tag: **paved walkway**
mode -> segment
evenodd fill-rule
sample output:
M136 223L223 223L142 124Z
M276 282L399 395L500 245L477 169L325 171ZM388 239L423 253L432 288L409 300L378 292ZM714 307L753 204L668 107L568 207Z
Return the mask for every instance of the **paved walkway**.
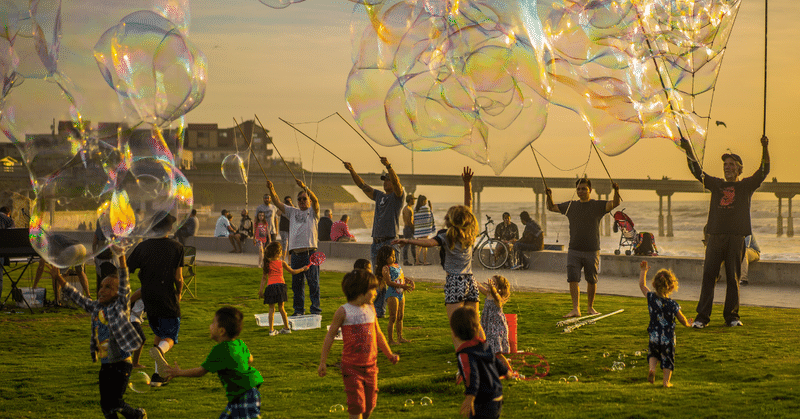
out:
M569 293L569 288L566 279L566 273L554 272L514 271L506 269L488 271L480 269L475 271L478 280L483 281L495 273L505 276L514 287L531 291ZM800 308L800 289L776 286L762 286L752 283L740 289L740 305L788 308ZM638 278L606 276L600 273L597 294L642 297L638 285ZM246 266L257 266L256 254L236 254L217 252L199 251L196 260L199 265ZM403 266L405 275L417 281L444 283L444 272L438 264L429 266ZM686 283L672 296L679 300L698 301L700 289L699 283ZM346 272L352 269L353 260L328 258L321 267L325 271ZM725 284L720 282L715 291L715 303L723 303L725 296ZM654 273L651 269L648 286ZM580 286L585 291L585 281Z

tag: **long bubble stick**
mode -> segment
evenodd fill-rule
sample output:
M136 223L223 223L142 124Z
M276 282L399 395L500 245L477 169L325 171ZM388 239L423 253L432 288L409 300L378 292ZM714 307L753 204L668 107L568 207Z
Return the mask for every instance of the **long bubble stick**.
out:
M247 143L249 149L252 156L256 161L260 169L266 180L269 180L262 166L262 165L257 156L254 152L252 148L251 143L246 137L241 127L237 122L235 118L235 117L233 118L237 128L243 136L243 137Z
M530 143L530 149L531 149L535 159L536 164L539 169L541 177L545 190L548 189L545 178L542 171L541 167L538 161L538 158L534 149Z
M576 329L588 324L592 324L599 320L619 313L624 311L624 309L621 309L614 312L604 315L597 317L584 320L573 325L567 326L563 331L563 333L569 333Z
M311 137L306 134L296 127L291 123L279 117L278 119L281 121L285 123L298 132L313 142L318 145L333 156L334 157L341 161L340 162L344 163L344 161L331 151L315 140Z
M360 137L371 148L379 158L382 157L377 151L363 135L357 130L344 118L337 111L336 114L337 115Z
M272 143L273 147L278 153L282 161L292 176L295 180L296 181L298 181L297 177L294 174L289 166L286 162L279 150L276 146L274 140ZM254 118L255 117L265 136L265 141L267 137L269 139L268 134L266 130L257 115L254 114Z
M766 131L767 101L767 38L768 16L768 0L765 0L765 14L764 25L765 29L764 44L764 81L763 104L763 113L762 132L762 136L766 136Z
M589 318L598 316L602 314L603 313L595 313L597 314L587 315L585 316L572 318L560 321L557 322L556 326L558 327L565 326L571 324L576 323L580 321L585 320Z
M613 184L614 182L602 158L602 157L593 140L589 139L601 163L607 174L609 179L612 183ZM620 196L620 201L622 201L622 199Z

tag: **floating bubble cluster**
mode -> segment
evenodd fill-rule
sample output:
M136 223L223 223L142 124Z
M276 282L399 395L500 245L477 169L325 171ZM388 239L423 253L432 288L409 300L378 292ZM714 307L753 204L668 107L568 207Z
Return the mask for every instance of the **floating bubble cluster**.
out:
M619 361L620 362L616 361L612 364L611 370L614 371L619 371L623 370L626 366L627 365L623 362Z
M346 101L358 125L374 141L385 146L400 145L415 151L454 150L500 172L544 130L550 103L576 111L587 126L589 137L607 155L621 154L642 138L667 138L678 144L681 136L690 140L698 158L702 158L715 83L740 0L599 0L588 2L569 0L470 0L453 2L442 0L352 0L356 4L351 24L353 66L347 78ZM269 7L285 7L295 1L288 0L260 0Z
M154 232L153 228L169 215L183 221L193 206L193 190L176 164L176 155L181 152L183 137L183 115L203 101L207 76L205 57L187 40L188 0L161 0L157 2L163 14L147 11L131 13L102 35L93 52L103 77L116 92L128 118L126 122L90 124L83 114L84 102L77 88L58 66L61 37L61 0L31 2L25 8L9 0L0 1L0 76L0 129L18 148L28 171L36 198L32 205L29 224L31 244L44 260L60 268L80 264L104 250L113 242L131 241L169 233L171 229ZM89 223L90 231L97 225L105 237L105 244L93 245L90 235L75 233L75 227L84 221L87 210L96 215ZM58 124L54 123L49 134L35 134L43 121L39 106L44 100L56 113Z

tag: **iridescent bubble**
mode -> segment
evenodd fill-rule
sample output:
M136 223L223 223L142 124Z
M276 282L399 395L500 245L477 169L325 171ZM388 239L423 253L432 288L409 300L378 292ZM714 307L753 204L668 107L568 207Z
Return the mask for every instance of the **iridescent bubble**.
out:
M567 383L567 378L565 377L561 377L559 380L560 383Z
M340 404L336 404L336 405L331 406L329 410L329 413L337 413L346 411L344 406Z
M404 407L413 407L414 405L414 401L411 399L406 399L404 403Z
M107 30L94 47L96 61L106 82L116 91L124 108L129 112L128 116L155 126L160 126L182 116L200 104L204 97L207 78L207 64L205 56L195 47L175 24L159 14L149 11L137 11L121 19L119 24Z
M142 371L138 371L131 374L130 376L128 385L131 390L137 393L144 393L150 390L151 386L150 385L151 380L149 375Z
M611 355L607 352L605 352L604 354L603 352L603 357L606 358L610 356Z
M633 354L638 357L642 356L642 352L641 351L637 351Z
M285 8L292 4L297 3L304 1L305 0L259 0L259 2L265 5L275 9L280 9Z
M244 159L238 154L230 154L223 159L221 166L221 172L226 181L237 184L247 184L247 172Z
M577 382L579 381L577 376L573 375L573 376L568 377L568 381L571 382Z
M420 405L423 406L428 406L433 404L433 402L431 398L426 396L427 397L422 397L420 400Z

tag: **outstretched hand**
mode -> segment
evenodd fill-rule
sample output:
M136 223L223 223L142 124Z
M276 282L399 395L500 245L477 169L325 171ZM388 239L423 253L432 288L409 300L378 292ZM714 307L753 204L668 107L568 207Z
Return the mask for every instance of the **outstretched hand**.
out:
M761 138L761 142L762 146L768 146L768 141L769 143L768 137L765 135L764 134Z
M386 157L380 157L380 160L383 165L388 169L391 168L391 165Z
M545 191L546 196L550 197L551 199L552 197L552 190L550 188L546 188Z
M167 365L167 368L165 372L165 378L168 380L178 375L181 370L177 362L178 361L175 361L174 366Z
M305 184L302 180L298 179L296 181L298 186L302 189L304 190L308 188L306 186Z
M462 179L464 183L466 183L470 182L472 178L474 173L470 167L464 167L462 175Z
M688 153L690 153L692 150L690 141L688 139L681 137L680 142L680 147L686 151Z
M612 187L616 193L619 193L619 186L616 182L612 182Z
M647 271L649 268L647 261L643 260L640 263L640 270L643 271Z
M325 363L320 363L320 364L318 367L318 373L319 377L323 377L326 375L327 371L327 367Z
M267 185L268 190L271 190L270 191L274 189L274 186L271 180L267 180L266 183L266 187Z
M345 169L351 172L354 170L352 164L349 162L343 162Z

